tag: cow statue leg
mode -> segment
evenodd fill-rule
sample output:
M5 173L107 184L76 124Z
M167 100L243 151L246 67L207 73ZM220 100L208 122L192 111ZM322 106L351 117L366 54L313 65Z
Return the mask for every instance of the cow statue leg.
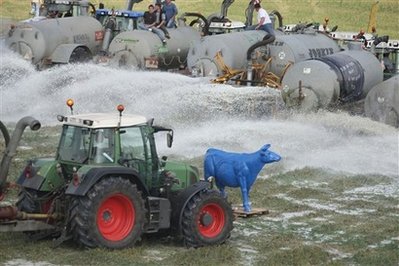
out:
M244 164L246 163L239 163L235 168L236 172L236 176L238 180L241 190L243 203L243 207L245 212L249 212L251 211L251 207L249 201L249 194L248 196L249 191L247 188L247 177L248 177L250 173L248 167Z
M219 185L217 185L218 188L222 197L225 198L227 198L227 192L225 190L225 186Z
M215 183L220 192L221 196L225 198L227 198L227 194L225 191L225 185L222 183L218 182L218 179L215 178L216 174L214 165L215 165L214 157L212 156L207 156L205 157L204 166L204 170L205 180L209 182L212 182L212 180L215 180Z
M205 180L209 182L210 180L210 178L214 178L215 176L215 172L213 156L207 156L205 157L204 166L204 170Z

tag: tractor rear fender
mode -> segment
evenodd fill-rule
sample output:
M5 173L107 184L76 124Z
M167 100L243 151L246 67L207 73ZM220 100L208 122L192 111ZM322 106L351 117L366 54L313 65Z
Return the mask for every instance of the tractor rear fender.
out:
M71 55L76 48L81 47L85 49L87 51L91 51L85 45L72 43L73 44L62 44L58 46L52 54L50 58L53 63L69 63Z
M199 192L206 189L210 189L210 183L206 181L200 181L192 185L183 190L175 197L171 199L172 207L172 211L171 224L174 230L176 230L180 235L181 231L181 225L183 213L186 206L190 199Z
M126 178L130 180L137 185L137 188L145 195L150 195L143 181L139 178L139 174L136 170L132 168L120 167L97 167L95 168L91 168L85 173L80 176L79 171L78 174L82 180L77 184L72 180L68 186L66 190L65 194L70 195L84 196L88 192L90 188L100 180L107 177L112 176L120 176Z
M64 186L65 183L63 178L58 175L56 169L58 162L51 158L39 158L32 160L28 161L24 169L21 173L16 182L19 185L23 187L28 188L39 191L51 191Z

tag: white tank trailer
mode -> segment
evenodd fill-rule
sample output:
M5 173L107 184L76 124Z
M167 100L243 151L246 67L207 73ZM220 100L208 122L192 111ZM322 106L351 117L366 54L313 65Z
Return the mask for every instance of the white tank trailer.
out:
M298 63L288 69L282 80L282 96L288 107L297 107L302 110L309 111L327 107L338 102L344 103L353 102L365 98L370 89L383 81L383 70L380 61L371 53L362 49L360 43L350 45L349 50L323 57Z
M23 58L31 62L41 68L47 65L58 63L81 62L89 60L98 52L101 47L103 36L103 31L101 23L92 17L84 16L71 17L47 19L25 23L21 23L10 29L5 41L7 47L16 52L22 55Z
M199 73L200 76L217 76L224 73L219 69L215 59L216 54L220 52L224 62L229 67L235 69L247 69L248 62L247 51L253 45L263 40L266 34L264 31L246 31L235 33L207 36L202 39L201 42L194 44L190 49L188 56L188 67L192 74ZM339 47L335 41L323 34L315 33L291 34L287 35L277 30L274 42L267 44L264 50L265 55L261 58L256 58L259 63L265 63L267 59L272 58L270 67L270 71L278 75L282 73L287 64L292 64L309 59L316 58L332 54L340 51Z
M370 118L377 121L382 122L395 127L399 127L399 75L396 75L373 87L367 95L364 105L365 115Z
M200 32L191 27L185 26L181 26L174 29L168 29L170 39L167 39L167 43L163 44L159 37L155 34L149 31L137 30L118 34L111 42L108 50L110 57L110 65L122 67L132 67L142 69L159 69L163 70L174 69L182 69L186 67L188 50L191 44L199 41L201 36Z

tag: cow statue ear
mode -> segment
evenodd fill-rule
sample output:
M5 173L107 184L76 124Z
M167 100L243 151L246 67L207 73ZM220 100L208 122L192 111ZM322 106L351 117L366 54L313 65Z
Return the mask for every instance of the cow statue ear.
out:
M270 148L271 144L265 144L261 149L262 151L266 151Z

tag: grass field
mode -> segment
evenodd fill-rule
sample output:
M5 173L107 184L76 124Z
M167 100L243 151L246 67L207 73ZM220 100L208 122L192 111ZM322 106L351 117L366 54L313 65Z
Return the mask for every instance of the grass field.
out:
M273 0L269 1L264 1L264 6L268 11L277 10L283 15L285 24L301 22L323 22L325 17L329 17L331 26L338 25L338 30L347 31L358 31L361 29L367 30L370 9L375 0L307 0L303 1L293 0ZM377 31L382 35L388 35L395 39L399 39L399 2L396 0L380 0L377 16ZM29 17L30 5L30 0L0 0L0 17L15 20L25 19ZM193 12L199 12L205 15L209 15L216 12L220 12L220 5L223 0L177 0L175 1L181 13L190 11ZM229 9L229 17L236 20L245 21L244 16L244 12L249 1L247 0L236 0ZM104 2L106 7L121 9L126 8L126 0L91 0L97 7L99 2ZM152 0L145 0L135 6L135 10L146 10L147 5L153 2Z
M235 220L231 238L224 246L195 249L185 249L179 239L167 236L151 235L145 236L141 242L133 248L115 251L99 249L83 249L69 242L54 249L52 240L31 241L23 233L0 233L0 265L26 265L47 266L52 264L73 265L261 265L399 265L399 187L398 180L390 177L374 175L347 176L340 173L333 173L318 169L305 168L267 177L265 172L261 173L262 178L257 180L253 188L251 200L254 207L263 207L269 210L269 214L253 218L239 218ZM29 131L25 132L18 154L12 165L10 175L15 178L27 159L37 156L51 156L57 144L59 127L45 127L38 133ZM229 190L229 200L234 203L239 203L241 198L237 190ZM202 158L194 158L187 162L200 166ZM15 191L6 200L15 201Z

